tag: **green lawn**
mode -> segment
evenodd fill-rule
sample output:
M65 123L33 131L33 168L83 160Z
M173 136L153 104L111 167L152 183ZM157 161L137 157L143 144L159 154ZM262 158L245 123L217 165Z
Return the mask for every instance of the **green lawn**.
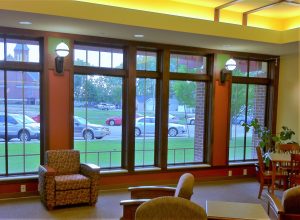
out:
M229 160L243 160L244 156L244 138L242 137L237 137L234 139L230 140L229 155ZM247 138L246 143L247 147L246 148L246 159L251 159L256 158L256 152L252 145L252 140L251 138Z
M103 140L96 140L87 142L79 140L74 142L74 148L84 152L86 151L91 153L82 153L81 157L81 161L84 162L94 163L99 165L104 168L107 167L121 167L121 140ZM9 158L8 162L9 166L9 173L26 172L35 172L40 162L39 152L40 146L38 142L28 142L24 144L18 142L14 143L9 141L8 150ZM168 143L169 147L168 152L168 164L190 162L194 162L194 138L169 138ZM143 165L153 165L154 157L154 139L136 139L135 166ZM243 148L237 146L242 146L243 141L242 138L237 138L234 143L232 139L230 142L231 147L229 153L230 160L243 160ZM2 141L0 144L0 174L5 173L4 148L6 147ZM254 152L252 147L248 147L246 150L246 158L251 159ZM248 140L248 145L250 146L252 140Z

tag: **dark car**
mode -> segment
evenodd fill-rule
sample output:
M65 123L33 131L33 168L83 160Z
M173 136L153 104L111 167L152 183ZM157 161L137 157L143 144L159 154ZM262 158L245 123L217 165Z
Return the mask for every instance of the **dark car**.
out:
M245 121L245 115L237 115L239 116L232 117L232 122L233 124L237 124L242 125ZM247 123L250 123L254 118L252 115L247 115Z

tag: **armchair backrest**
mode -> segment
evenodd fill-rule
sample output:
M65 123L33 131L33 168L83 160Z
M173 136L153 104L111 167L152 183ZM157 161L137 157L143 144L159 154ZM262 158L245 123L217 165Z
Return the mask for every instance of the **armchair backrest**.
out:
M184 198L186 199L190 199L193 193L194 180L194 176L193 175L189 173L186 173L182 175L179 180L176 188L175 195L173 196L178 197Z
M80 152L76 150L48 150L50 151L46 151L45 162L47 165L53 168L57 171L58 174L72 174L79 173L80 167Z
M184 219L195 220L206 220L207 216L205 210L200 206L195 203L185 199L177 197L159 197L150 200L146 202L139 206L136 212L135 219L138 220L161 219L159 220L180 220Z
M284 191L282 199L282 204L284 209L285 215L288 214L299 214L299 219L300 217L300 186L297 186Z

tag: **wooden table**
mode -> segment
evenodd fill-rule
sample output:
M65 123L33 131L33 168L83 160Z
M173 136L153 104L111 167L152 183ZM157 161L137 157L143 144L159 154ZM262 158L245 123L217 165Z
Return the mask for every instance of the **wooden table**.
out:
M228 202L223 201L206 201L206 211L208 218L208 220L227 220L231 219L232 220L242 219L251 220L249 219L256 220L268 220L270 219L266 212L262 206L261 204L251 203Z
M276 172L277 168L277 164L279 164L285 162L291 162L291 154L287 153L271 153L270 152L269 157L272 163L272 179L271 192L273 195L275 188Z

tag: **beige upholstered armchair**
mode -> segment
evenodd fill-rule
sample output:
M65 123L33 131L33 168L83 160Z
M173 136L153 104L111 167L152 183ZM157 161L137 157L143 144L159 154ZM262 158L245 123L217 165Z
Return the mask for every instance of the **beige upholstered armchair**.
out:
M268 214L270 210L270 207L279 220L296 220L300 219L300 186L297 186L284 191L282 200L280 202L280 199L274 195L272 194L267 194L268 202Z
M193 193L194 180L194 176L190 173L186 173L181 176L179 180L176 188L172 187L160 186L145 186L131 187L128 189L131 194L131 200L123 200L119 203L123 206L123 215L120 219L125 220L134 219L136 210L141 204L153 198L159 197L166 196L180 197L185 199L190 200Z
M98 187L97 187L100 168L98 166L91 164L80 164L80 152L76 150L51 150L46 152L45 157L45 165L39 165L39 183L38 188L40 195L42 201L49 210L56 206L73 204L86 203L93 205L97 202L98 192Z
M183 198L177 197L172 197L166 196L168 197L161 197L152 199L142 204L138 207L136 211L135 220L181 220L185 219L192 220L206 220L207 216L205 210L200 206L195 203Z

